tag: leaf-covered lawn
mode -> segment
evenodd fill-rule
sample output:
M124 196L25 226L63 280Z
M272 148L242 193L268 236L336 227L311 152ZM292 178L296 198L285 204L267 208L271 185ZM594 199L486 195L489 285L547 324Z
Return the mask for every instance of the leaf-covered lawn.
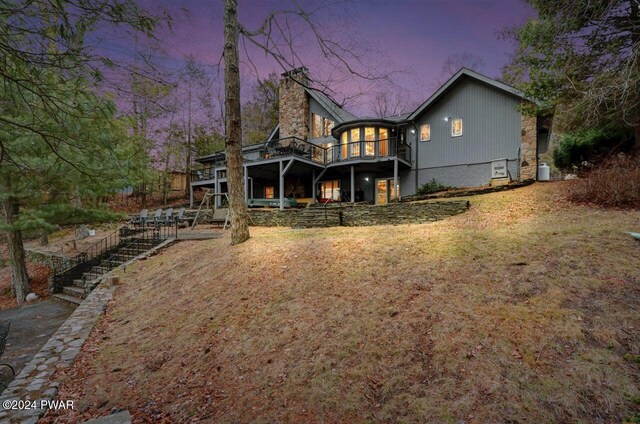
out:
M638 413L640 334L640 245L622 231L640 230L640 212L603 210L568 205L560 200L561 182L469 198L471 211L433 224L297 230L252 228L252 240L230 248L227 239L182 243L128 269L109 309L61 386L59 398L79 400L80 409L46 417L45 422L72 422L118 409L130 409L136 422L357 422L544 423L561 422L618 423Z

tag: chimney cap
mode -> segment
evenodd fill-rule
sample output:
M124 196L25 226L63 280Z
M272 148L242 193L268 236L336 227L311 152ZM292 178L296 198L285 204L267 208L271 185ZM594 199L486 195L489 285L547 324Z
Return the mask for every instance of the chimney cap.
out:
M308 69L306 67L302 66L302 67L295 68L291 70L285 72L281 74L281 76L286 77L292 77L301 73L305 75L309 74L308 73Z

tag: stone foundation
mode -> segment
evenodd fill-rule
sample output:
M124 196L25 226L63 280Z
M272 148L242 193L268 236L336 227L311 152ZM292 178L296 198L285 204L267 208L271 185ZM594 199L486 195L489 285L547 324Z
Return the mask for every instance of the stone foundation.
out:
M537 178L537 118L534 116L528 116L521 112L521 135L520 158L520 181L523 181Z

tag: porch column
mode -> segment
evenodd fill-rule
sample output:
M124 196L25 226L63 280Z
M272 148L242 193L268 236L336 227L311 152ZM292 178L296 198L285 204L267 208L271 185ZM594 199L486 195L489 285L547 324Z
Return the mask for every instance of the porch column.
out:
M283 210L284 208L284 184L283 165L283 161L279 161L279 197L280 209Z
M315 170L312 170L312 203L316 203L316 199L317 197L316 193L317 189L316 182L316 175Z
M190 183L189 190L189 206L191 210L193 207L193 187Z
M350 170L350 175L351 179L350 183L351 197L351 201L354 205L355 203L355 174L354 167L355 166L351 165Z
M248 183L248 169L246 165L243 165L244 186L245 204L248 203L248 197L249 199L248 192L248 188L249 190Z
M399 197L398 182L398 161L397 156L394 160L394 170L393 185L393 189L396 195L395 197L395 201L398 201Z
M219 193L218 181L217 176L217 169L214 168L213 173L214 171L214 184L213 193ZM218 203L219 196L214 196L213 202L214 206L214 208L217 208L219 206Z

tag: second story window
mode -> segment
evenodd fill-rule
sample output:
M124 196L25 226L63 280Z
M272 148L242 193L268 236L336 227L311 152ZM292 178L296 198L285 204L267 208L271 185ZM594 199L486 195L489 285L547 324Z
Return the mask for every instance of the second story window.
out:
M350 130L350 139L351 143L350 146L351 150L350 155L351 157L355 157L360 156L360 130L359 128L355 128Z
M462 118L456 118L451 121L451 136L454 137L458 137L463 135L463 123Z
M420 141L430 141L430 124L425 124L420 126Z
M334 126L334 121L317 114L312 113L312 129L311 133L312 138L318 138L327 137L331 135L331 131Z
M375 156L375 127L364 127L365 137L365 156Z

